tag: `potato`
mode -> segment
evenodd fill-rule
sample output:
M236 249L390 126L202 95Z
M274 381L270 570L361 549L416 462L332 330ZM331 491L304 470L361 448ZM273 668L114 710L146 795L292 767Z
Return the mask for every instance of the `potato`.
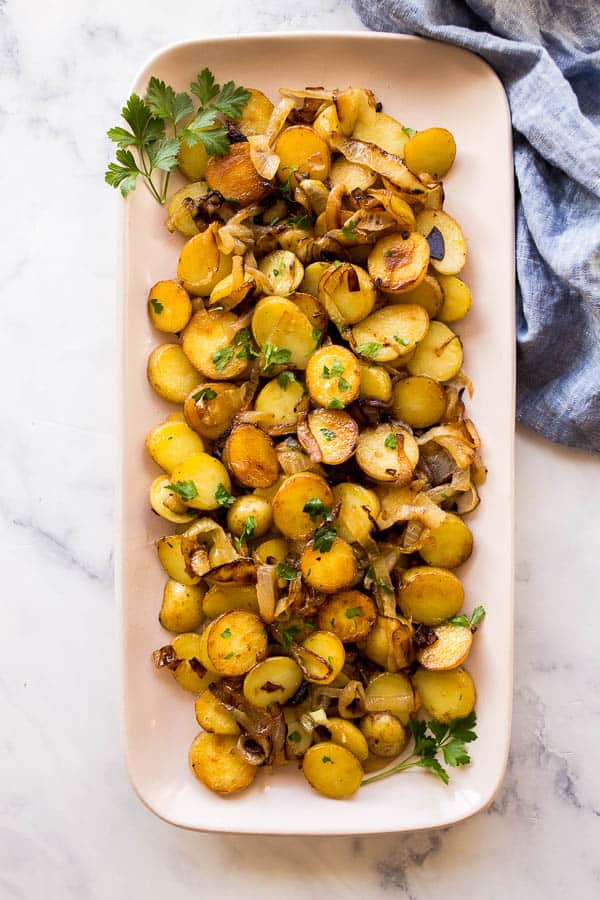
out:
M356 353L381 362L389 362L408 355L414 350L416 344L426 336L429 325L429 318L423 307L413 304L393 304L381 308L353 327L352 332L356 345L354 349Z
M213 621L206 629L206 655L209 669L225 677L236 677L244 674L266 657L268 644L266 631L260 617L251 611L238 609L226 612Z
M233 312L199 310L192 318L183 333L182 343L183 351L191 363L207 378L219 381L243 377L248 367L248 361L235 346L233 327L238 320Z
M435 632L437 636L436 642L417 651L417 659L424 668L433 671L443 671L457 668L465 661L470 651L473 641L473 635L470 628L457 625L446 624L435 627Z
M443 128L428 128L413 135L407 142L404 149L404 157L406 165L415 174L427 173L432 176L434 180L440 180L446 175L452 166L456 155L456 145L453 135L447 130Z
M378 112L372 122L359 121L356 124L352 135L355 139L375 144L390 153L403 158L405 145L408 141L408 137L401 123L384 113Z
M438 278L443 294L443 303L437 315L440 321L450 323L462 319L470 310L472 303L472 296L469 287L460 279L453 275L447 275L439 274Z
M360 361L360 393L361 398L377 400L385 404L389 403L392 397L392 382L389 373L383 368L375 364L371 364Z
M430 626L438 625L458 613L464 602L464 590L460 580L451 572L440 567L417 566L406 570L402 576L402 583L398 598L400 609L406 617Z
M313 123L313 129L328 145L332 143L332 139L338 136L343 138L343 134L341 128L336 107L333 103L324 108L315 119Z
M394 423L368 427L361 432L356 451L356 462L369 478L381 482L394 482L399 485L409 483L419 459L418 445L414 437L403 427Z
M231 533L239 538L251 517L253 524L251 538L255 539L263 536L269 530L272 520L271 504L264 499L253 494L248 494L237 498L227 513L227 525Z
M169 473L189 456L193 454L204 450L204 444L200 436L190 429L184 421L165 421L154 427L149 433L146 439L146 448L152 459L163 469Z
M455 718L463 718L470 714L475 706L476 698L475 686L471 677L467 670L460 668L442 672L430 671L421 667L412 677L425 711L428 715L436 720L447 724Z
M249 142L231 144L228 155L222 156L210 156L205 174L206 181L211 189L218 191L227 199L234 199L240 206L248 206L261 200L271 189L271 183L260 176L251 159Z
M225 445L224 458L230 471L240 483L253 488L267 488L276 482L280 472L278 458L271 438L259 428L251 424L241 424L232 431Z
M240 729L235 719L215 696L208 687L195 701L195 714L198 724L207 732L223 735L240 735Z
M309 408L309 398L303 383L296 379L293 372L284 372L265 384L256 398L254 406L256 411L270 413L271 418L268 424L274 426L294 426L297 422L299 412L304 411Z
M314 789L325 796L335 799L343 799L350 796L356 792L360 786L363 776L363 770L359 761L349 750L332 742L321 742L309 748L303 758L303 774Z
M383 291L385 297L395 303L408 303L420 305L425 309L431 319L436 317L440 310L443 302L442 290L436 277L427 273L421 282L414 288L401 294L395 294Z
M159 622L165 629L177 633L182 633L194 631L201 625L204 618L202 603L206 590L202 584L192 585L186 585L170 579L166 583L164 589L161 609L159 615Z
M330 510L333 505L333 493L324 478L312 472L302 472L290 476L284 480L273 499L272 505L273 517L275 525L282 534L291 539L298 539L312 531L315 527L315 522L310 518L309 514L303 511L309 500L318 499Z
M203 599L202 606L204 614L207 618L212 619L235 609L245 609L257 613L259 611L256 585L248 585L229 583L217 583L210 586Z
M427 239L429 243L432 267L438 272L445 275L457 274L464 266L466 259L466 243L459 224L443 210L425 209L417 215L417 231Z
M232 265L231 257L225 255L218 249L214 228L210 226L205 231L190 238L182 248L179 258L177 270L177 276L187 291L193 295L208 296L218 282L231 273Z
M182 174L192 182L196 181L205 175L208 160L208 156L204 144L200 140L192 146L189 146L184 139L181 143L178 155L178 167Z
M374 527L374 521L380 513L380 503L376 494L371 490L363 486L349 482L343 482L333 487L333 494L336 502L341 504L336 523L339 537L350 543L357 542L362 544L367 542Z
M219 437L230 428L233 419L241 407L245 397L244 389L228 382L207 382L196 386L184 400L184 413L185 419L191 429L209 440L214 440Z
M329 551L317 550L312 543L305 548L302 554L300 563L302 575L305 581L316 589L325 593L336 593L352 584L357 576L357 563L351 546L345 540L335 537Z
M361 652L369 659L393 673L410 665L413 660L412 636L413 632L411 625L404 620L395 617L378 615L375 623L364 642L360 646Z
M277 351L287 351L288 354L281 364L297 369L305 369L310 356L320 341L321 335L316 335L308 319L293 301L282 297L270 296L261 299L255 307L252 320L252 332L257 343L263 350L263 372L270 375L275 364L265 351L265 345L269 345Z
M188 506L194 509L207 510L219 509L220 504L216 496L220 485L229 493L231 488L230 478L226 468L218 459L204 452L199 452L191 456L175 468L171 474L171 482L174 484L178 482L193 482L196 494L185 501Z
M460 338L442 322L432 321L426 334L417 347L414 354L407 363L407 369L413 375L424 375L440 382L450 381L460 371L463 360L463 352Z
M387 712L397 717L405 726L408 722L410 717L417 710L417 704L413 687L408 676L402 673L396 673L384 672L371 679L365 690L366 705L370 712L375 713Z
M318 448L322 462L329 465L339 465L350 458L356 447L359 434L358 426L354 419L345 411L334 409L317 409L309 413L307 420L307 429L298 427L298 437L302 445L310 452L314 441Z
M250 97L245 103L240 116L236 121L236 126L244 135L248 137L252 135L264 134L267 128L274 107L270 100L259 90L252 88L247 88L250 92Z
M311 295L318 298L318 288L319 282L324 272L330 267L330 263L323 261L316 261L305 267L303 279L299 287L300 291Z
M150 319L157 330L170 333L176 333L183 329L191 317L192 305L188 293L177 280L165 280L158 282L150 289L148 297L148 308Z
M263 257L259 264L259 270L269 279L272 294L277 296L286 295L296 290L303 279L304 270L301 261L289 250L276 250Z
M354 401L359 394L360 386L360 369L359 362L355 355L342 346L332 344L322 347L313 353L308 363L306 371L306 380L309 393L314 403L327 408L332 404L341 404L345 406Z
M410 731L394 716L388 712L370 713L360 720L360 729L366 740L369 751L377 756L382 756L389 759L402 753L408 742Z
M192 693L200 693L206 689L211 682L215 680L214 674L206 672L202 666L199 659L200 637L197 633L183 633L177 635L170 644L177 658L181 661L173 672L173 676L181 688Z
M309 681L321 684L331 684L341 672L345 662L345 650L342 643L337 636L330 631L314 631L307 636L302 643L302 647L310 653L302 656L308 675L305 671L305 677ZM319 665L311 675L311 658L313 654L326 662L331 670L324 678Z
M213 734L204 732L198 735L192 743L189 754L190 765L195 776L207 787L217 793L229 794L242 790L250 785L256 776L258 769L246 761L237 751L237 736L229 735Z
M375 288L369 274L359 266L348 263L337 264L333 263L323 274L319 282L319 299L324 306L329 316L337 325L354 324L359 322L370 314L375 304L376 296Z
M303 125L296 125L285 129L280 135L275 145L275 153L280 159L278 174L280 181L285 182L293 172L298 171L302 177L323 181L327 178L330 166L330 156L329 149L323 138L319 136L313 128Z
M318 329L323 335L326 331L328 326L329 320L326 310L316 296L305 292L297 291L289 296L289 299L296 304L309 321L313 329ZM315 336L315 345L318 345L318 343Z
M377 288L392 293L402 293L415 288L425 277L430 258L430 248L424 236L416 232L400 234L390 234L379 239L368 256L368 271Z
M427 428L441 420L446 408L446 394L442 386L436 381L426 376L410 376L395 383L393 390L392 409L395 417L413 428Z
M147 373L148 380L155 392L164 399L176 403L182 403L189 391L198 383L199 374L187 358L179 344L162 344L154 349L148 358Z
M373 185L376 180L376 173L365 166L347 161L343 156L338 156L332 164L329 175L329 181L332 187L339 185L344 185L346 193L350 193L355 189L366 190Z
M272 656L257 664L245 677L243 687L243 693L248 702L257 707L266 707L273 703L284 704L296 693L302 682L303 678L301 669L293 659L285 656Z
M451 569L458 567L470 557L473 546L473 537L468 525L457 515L448 513L444 521L435 528L430 530L419 552L426 563L433 566Z
M235 280L232 272L217 283L211 291L208 301L209 308L216 306L222 306L227 309L230 310L241 304L256 288L256 281L254 277L244 274L240 283Z
M328 630L332 632L344 643L357 641L366 638L376 619L376 607L368 596L357 590L349 590L335 594L319 608L318 619L319 628L324 631Z
M369 750L365 737L358 727L349 721L338 717L327 718L326 723L318 725L315 731L320 740L326 741L330 741L339 746L345 747L348 750L360 761L364 761L368 756Z
M371 123L375 122L377 103L372 91L362 88L349 88L334 92L333 101L335 105L342 133L347 136L351 135L354 128L359 120Z
M171 579L186 586L195 585L200 581L200 576L190 576L186 569L181 547L182 534L172 534L159 539L156 546L159 560L161 564Z
M167 230L172 233L177 231L189 238L199 233L200 229L192 215L194 208L193 202L205 197L208 192L208 187L205 181L196 181L181 188L171 196L167 209L168 217L165 223ZM200 144L201 149L204 150L204 146Z
M195 513L189 511L186 506L177 493L170 489L171 480L169 476L161 475L154 479L150 487L149 495L151 508L155 513L171 523L178 524L186 524L194 520L196 517Z

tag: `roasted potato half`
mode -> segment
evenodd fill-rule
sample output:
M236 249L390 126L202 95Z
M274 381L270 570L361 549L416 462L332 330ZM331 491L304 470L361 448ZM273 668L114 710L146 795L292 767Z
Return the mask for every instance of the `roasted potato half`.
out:
M463 718L471 713L475 705L476 695L474 682L467 670L459 668L448 671L430 671L424 668L419 668L412 677L413 682L418 692L423 707L427 715L440 722L447 723L456 718Z
M176 333L180 331L187 325L192 313L192 305L188 294L184 287L176 280L164 280L156 283L150 290L148 297L148 308L150 319L157 330L170 333Z
M165 471L169 473L192 454L204 451L205 447L201 437L197 434L183 421L172 421L166 420L153 428L149 433L146 439L146 449L153 460Z
M434 180L443 179L452 166L456 155L456 145L453 135L445 128L429 128L412 135L404 147L404 160L409 169L416 175L426 174Z
M165 584L159 619L160 623L166 630L178 633L192 632L199 628L204 619L203 606L203 599L207 589L202 584L186 585L170 579Z
M359 760L348 749L330 741L315 744L306 751L303 760L303 773L310 785L322 795L335 799L343 799L350 796L356 792L360 786L364 774Z
M318 289L318 295L330 318L338 325L354 324L364 319L371 313L376 301L376 291L372 280L368 273L359 266L348 263L337 264L333 263L321 276Z
M244 401L244 389L229 382L208 382L195 386L185 399L184 404L184 418L192 430L208 440L214 440L219 437L230 428L234 417L239 411Z
M311 500L318 500L329 510L333 505L333 494L327 482L323 477L311 472L300 472L286 478L275 495L272 505L274 522L279 531L285 536L292 539L297 539L310 533L315 527L315 522L304 508Z
M417 652L417 659L424 668L433 671L443 671L457 668L465 661L470 651L473 641L473 635L470 628L459 625L446 624L435 628L436 641L428 646L421 649Z
M387 362L409 355L428 332L429 318L423 307L415 304L392 304L379 309L352 328L355 353L380 363Z
M428 428L441 420L446 408L446 394L442 385L428 376L418 375L401 379L394 384L392 400L392 409L395 417L413 428Z
M320 348L313 353L308 363L306 371L306 381L311 400L316 404L325 408L338 405L345 406L354 401L359 394L361 381L361 372L359 362L355 355L345 348L338 345L331 344Z
M214 381L241 378L248 368L248 359L239 346L235 344L234 338L237 333L235 329L237 318L234 313L220 310L202 310L194 314L183 334L182 343L183 351L194 367L207 378Z
M198 382L199 374L187 357L180 345L171 343L160 345L153 350L148 359L147 372L148 381L156 393L164 399L174 403L182 403L187 395Z
M473 537L470 529L460 516L448 512L443 522L435 528L431 528L420 549L420 554L426 563L433 566L449 569L457 568L470 557L473 546Z
M213 621L205 630L205 659L208 669L224 677L235 677L243 675L267 656L267 637L264 625L260 617L251 611L238 609L226 612Z
M312 353L320 341L322 334L316 332L306 316L292 300L276 296L269 296L261 299L255 307L252 320L252 332L257 343L262 349L262 366L264 374L270 375L280 366L304 370Z
M457 222L443 210L425 209L417 215L417 231L426 238L429 248L432 267L441 274L446 275L458 274L464 266L466 259L466 243L461 229Z
M280 160L278 176L281 181L285 182L291 174L297 171L304 177L316 180L323 181L328 177L330 165L330 156L329 149L325 141L310 127L303 125L296 125L285 129L278 138L275 147L275 152Z
M443 382L449 381L457 375L462 367L463 357L463 352L461 340L454 332L443 323L436 321L432 321L426 334L419 343L414 353L407 363L407 368L411 375L426 376L436 381Z
M189 293L199 296L209 296L211 292L218 282L231 273L232 267L232 258L222 253L218 247L214 228L211 226L204 231L190 238L182 249L179 258L177 270L177 277Z
M416 232L401 234L391 234L380 239L368 256L368 271L377 288L392 294L398 294L414 289L425 277L430 259L430 248L424 236Z
M194 202L205 196L208 192L208 187L205 181L195 181L192 183L184 186L174 193L170 199L167 209L168 217L165 224L167 229L171 232L177 231L186 237L190 238L199 233L200 229L193 216L194 208ZM203 145L199 143L201 150L205 152Z
M375 622L376 618L376 608L372 600L365 594L356 590L349 590L335 594L322 605L319 609L318 621L320 629L333 632L343 643L353 642L365 639Z
M261 200L271 189L270 183L259 175L252 161L250 153L250 146L247 142L231 144L228 155L222 156L211 156L206 167L205 176L208 185L211 189L219 192L225 199L234 199L240 206L248 206Z
M398 598L398 602L403 615L410 619L431 626L439 625L459 612L464 602L464 590L460 581L452 572L438 567L418 566L406 570L402 576L402 583Z
M231 794L244 789L250 785L258 772L257 768L246 761L237 751L237 736L203 732L194 739L189 752L189 762L195 776L209 789L218 793Z
M399 485L409 483L419 459L418 445L412 434L404 426L391 424L368 427L361 432L356 450L356 461L361 469L370 479L380 482L394 482Z
M243 424L234 428L226 442L224 454L228 468L237 480L243 485L253 488L268 488L276 482L280 472L278 457L270 437L258 427L250 424Z
M308 452L316 459L330 465L338 465L349 459L356 449L359 434L359 430L356 422L347 412L337 409L321 409L312 410L308 415L305 423L298 427L298 439Z
M302 554L300 564L303 578L306 582L317 590L327 594L336 593L354 583L357 573L357 565L355 556L351 546L341 538L335 537L328 551L324 551L312 543L305 548Z

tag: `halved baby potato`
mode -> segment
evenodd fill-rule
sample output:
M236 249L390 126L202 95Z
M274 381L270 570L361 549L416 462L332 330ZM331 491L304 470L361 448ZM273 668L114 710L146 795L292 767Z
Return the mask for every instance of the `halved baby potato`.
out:
M208 154L203 143L200 139L191 147L183 138L178 155L178 167L182 174L192 182L196 182L204 176L208 161Z
M247 585L231 583L215 583L210 586L203 599L202 606L204 614L207 618L212 619L235 609L245 609L257 613L259 612L256 585Z
M316 338L313 327L306 316L292 300L276 296L269 296L261 299L255 307L252 320L252 330L255 340L263 350L264 360L266 365L265 345L288 351L289 355L283 365L298 369L305 369L310 356L320 340ZM271 374L272 363L265 374Z
M437 315L440 321L448 323L460 320L469 312L472 302L472 296L469 287L460 279L453 275L447 275L439 274L438 278L443 294L443 303Z
M431 626L439 625L458 613L464 603L464 589L459 579L451 572L444 568L424 566L416 566L403 572L401 588L398 597L398 602L403 615L418 622Z
M419 175L426 173L436 180L443 179L452 166L456 155L456 144L453 136L446 128L428 128L413 135L407 142L404 149L404 158L407 166L414 174Z
M466 561L471 555L473 546L473 537L469 528L460 516L448 513L441 524L430 530L421 547L419 552L424 561L430 565L450 569L456 568Z
M190 575L187 570L181 547L182 534L172 534L159 539L156 544L159 561L170 578L177 582L186 586L197 585L200 580L200 576Z
M419 668L412 677L413 682L418 692L425 712L431 717L439 722L448 723L456 718L463 718L470 714L475 706L476 694L473 680L467 670L461 668L440 672Z
M234 199L242 206L247 206L261 200L271 189L271 183L260 176L251 159L249 142L231 144L228 155L222 156L211 156L206 167L205 178L210 188L219 192L227 199Z
M460 338L442 322L432 321L426 334L419 343L413 355L407 363L407 369L414 376L426 376L438 382L447 382L460 372L463 360L463 352Z
M152 323L157 330L170 333L176 333L180 331L187 325L192 313L192 305L188 294L184 287L176 280L164 280L156 283L150 290L148 296L148 310Z
M339 185L344 185L346 193L350 193L355 189L366 190L375 183L377 176L372 170L365 166L347 161L343 156L338 156L332 163L329 175L329 181L332 187Z
M289 296L289 299L298 306L301 311L307 318L313 328L324 334L328 328L329 319L326 311L323 305L316 296L301 291L297 291ZM318 345L317 339L315 335L315 344Z
M360 786L364 775L360 762L354 754L344 747L330 741L315 744L307 750L303 758L303 774L314 789L325 796L334 799L343 799L350 796L356 792Z
M427 428L441 420L446 408L446 394L442 386L431 378L423 375L409 376L396 382L393 389L392 402L392 409L395 417L413 428Z
M192 454L204 451L204 444L201 437L183 421L171 421L167 420L154 427L149 433L146 439L146 447L150 456L162 469L168 473Z
M312 531L315 527L315 522L304 509L305 505L311 500L319 500L330 510L333 506L334 496L326 480L321 476L311 472L300 472L286 478L279 488L272 501L273 517L275 525L282 534L291 539L298 539Z
M233 341L234 332L233 327L237 321L236 315L231 312L216 310L199 310L191 319L183 334L182 343L183 350L190 361L205 377L214 380L224 380L242 377L248 366L248 361L236 347Z
M235 719L225 707L215 696L208 687L197 699L195 703L195 714L198 724L207 732L223 735L240 735L240 729Z
M331 684L340 673L345 663L345 650L341 641L334 633L328 630L317 630L308 635L302 643L302 647L310 653L302 656L303 663L309 671L306 675L307 680L322 684ZM313 654L328 664L330 672L324 679L321 675L321 666L315 667L314 677L310 674L311 658Z
M177 270L177 276L187 291L194 295L209 296L215 285L231 272L232 266L232 261L231 257L222 253L217 246L215 229L210 225L206 230L190 238L182 248L179 258Z
M302 292L318 297L318 288L320 279L326 270L330 267L330 263L325 261L316 261L305 267L303 279L299 287Z
M171 474L171 482L174 484L178 482L192 482L196 494L185 501L189 507L202 510L213 510L219 508L220 504L216 496L220 487L229 492L231 488L229 473L223 464L216 458L205 452L198 452L189 457L182 463L175 467Z
M288 544L286 540L279 538L273 538L263 542L255 549L254 554L259 561L266 564L276 564L285 560L289 550Z
M356 448L359 437L359 430L356 421L344 410L319 408L310 412L307 418L306 429L298 427L298 439L308 452L314 452L313 442L316 443L321 461L329 465L338 465L350 458Z
M437 640L428 646L421 649L417 652L417 659L424 668L433 671L442 671L454 669L461 665L466 659L470 651L473 641L473 635L470 628L457 625L446 624L436 627L435 632Z
M426 274L422 281L414 288L402 294L396 294L383 292L388 299L395 303L410 303L417 304L424 307L431 319L436 318L441 308L443 301L443 296L441 287L436 277Z
M249 536L253 539L259 538L266 534L272 524L272 511L270 502L256 494L247 494L237 498L227 512L227 525L231 533L237 537L242 535L249 519L253 522L252 534Z
M388 712L368 713L361 720L360 725L361 731L366 740L369 751L377 757L388 759L396 757L402 752L408 742L410 733L404 724L395 716Z
M272 102L259 90L252 88L246 88L250 93L250 97L245 103L240 116L236 121L236 127L247 137L253 135L264 134L274 109Z
M358 727L346 719L334 717L327 719L326 723L318 724L315 730L318 736L348 750L362 762L368 758L369 750L365 737Z
M341 538L336 537L327 552L315 548L313 543L309 544L302 553L300 564L302 575L305 581L314 588L324 593L336 593L352 584L357 576L357 565L355 556L351 546Z
M384 150L401 158L404 158L404 149L408 141L408 136L402 124L395 119L382 112L377 112L371 121L357 121L352 136L358 140L375 144Z
M359 361L351 351L341 346L332 344L322 347L313 353L308 363L306 371L306 380L309 393L311 398L315 404L326 408L333 404L347 405L356 399L360 392L361 375Z
M354 350L357 354L366 356L378 362L389 362L408 355L427 334L429 325L429 318L423 307L415 304L392 304L381 308L353 327L352 333L355 344Z
M461 229L456 220L442 210L425 209L417 215L417 231L427 239L430 251L431 265L438 272L445 275L452 275L461 271L466 261L466 243Z
M200 637L196 632L178 634L171 642L172 651L179 662L173 672L174 678L181 688L189 692L198 694L205 690L215 678L214 674L207 672L201 664L199 655L200 649Z
M345 482L337 485L333 488L334 501L341 504L337 519L338 536L349 542L366 543L369 539L370 534L375 527L375 522L380 511L380 502L375 492L364 486L350 482Z
M276 250L263 257L259 264L259 269L269 280L272 294L279 296L291 293L300 285L304 274L304 270L302 264L295 254L288 250Z
M260 616L248 610L237 609L224 613L207 626L203 635L205 642L205 651L201 657L207 668L225 677L238 677L249 671L267 655L268 642L265 628Z
M327 178L330 166L330 155L328 146L321 136L311 127L304 125L297 125L286 128L280 135L275 145L275 152L280 160L278 176L281 181L286 181L293 172L297 171L304 177L316 180L323 181Z
M365 639L376 621L377 615L375 604L367 595L357 590L347 590L334 595L319 607L318 622L320 630L333 632L343 643L353 642Z
M350 263L333 263L323 274L319 282L318 295L330 318L338 325L354 324L361 321L371 313L376 301L376 291L372 280L368 273L361 267Z
M365 690L367 705L370 712L388 712L398 717L406 725L410 717L417 707L414 690L410 680L407 675L400 673L383 672L370 680Z
M368 256L368 271L376 286L384 291L392 293L402 293L413 289L422 281L426 274L430 258L430 249L425 237L417 232L400 234L390 234L379 239Z
M389 403L392 397L392 382L389 373L381 366L374 364L370 364L360 361L360 368L361 373L360 384L360 396L363 398L377 400L385 404Z
M171 480L168 475L160 475L154 479L150 487L150 505L154 512L166 520L175 524L186 524L194 520L196 516L194 512L190 512L186 505L176 493L169 487Z
M265 384L256 398L254 405L256 411L270 414L269 425L283 427L288 426L293 427L297 422L299 413L308 409L309 405L309 398L303 383L297 380L292 372L284 372Z
M190 427L201 436L210 440L214 440L222 435L230 427L234 417L241 408L244 398L244 389L228 382L209 382L195 386L184 402L184 416Z
M271 439L266 433L256 426L251 424L241 424L234 428L227 440L224 452L224 458L229 469L234 476L240 483L252 488L268 488L276 482L280 472L278 458Z
M166 400L176 403L182 403L187 395L198 382L199 378L198 370L194 367L179 344L168 343L160 345L153 350L148 359L147 370L148 381L157 394Z
M405 428L393 423L365 428L360 434L356 451L356 462L368 477L379 482L393 482L400 485L409 483L419 459L419 447L413 435Z
M192 632L199 628L204 619L203 606L203 598L207 590L202 584L192 585L186 585L170 579L166 583L164 588L161 609L159 615L159 621L163 628L176 633Z
M195 181L181 188L171 196L167 209L168 217L165 223L167 230L172 233L176 231L189 238L199 233L200 229L193 216L193 202L205 197L208 192L208 187L205 181Z
M252 668L244 678L243 692L246 699L254 706L263 708L268 706L272 703L284 704L296 693L303 680L303 674L297 663L288 656L272 656Z
M366 657L379 665L390 673L395 673L401 669L406 668L412 664L414 655L412 639L413 631L412 626L404 619L394 616L378 615L375 623L364 642L360 646L361 651Z
M244 789L250 785L256 776L258 768L245 760L237 750L237 737L233 735L213 734L204 731L194 739L189 752L189 761L194 775L207 787L216 793L230 794Z

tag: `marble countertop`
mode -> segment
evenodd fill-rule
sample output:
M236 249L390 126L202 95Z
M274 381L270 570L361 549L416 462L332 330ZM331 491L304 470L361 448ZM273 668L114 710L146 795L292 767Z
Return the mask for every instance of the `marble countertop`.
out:
M517 441L517 594L514 728L509 769L499 796L487 813L448 829L412 835L329 840L199 835L177 830L156 819L135 798L124 770L118 716L112 573L112 528L115 440L116 197L101 180L109 152L103 133L114 122L135 70L160 45L188 37L244 31L361 28L345 0L301 0L289 5L273 0L204 3L106 0L98 5L61 0L0 0L0 129L2 141L2 320L0 361L4 391L0 484L3 649L0 679L2 718L0 897L30 900L191 899L218 890L219 897L310 898L393 897L429 900L485 894L487 899L573 897L580 900L600 896L600 782L596 744L600 727L600 673L597 643L600 478L597 459L550 445L520 429Z

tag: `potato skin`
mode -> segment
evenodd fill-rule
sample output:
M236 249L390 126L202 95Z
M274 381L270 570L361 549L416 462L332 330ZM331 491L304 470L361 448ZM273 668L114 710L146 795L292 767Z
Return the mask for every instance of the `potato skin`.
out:
M237 498L229 510L227 516L227 524L229 529L236 537L240 537L248 518L252 516L256 522L252 536L253 539L262 537L268 531L272 521L272 515L271 504L263 498L253 494L248 494Z
M235 198L241 206L247 206L257 202L263 198L271 188L270 183L261 177L253 165L250 155L250 145L246 142L231 144L229 153L225 156L214 156L209 158L205 174L206 181L211 189L218 191L226 198Z
M357 570L355 557L351 546L341 539L336 537L327 553L320 550L316 550L312 544L304 549L300 561L300 566L304 580L313 587L325 594L335 594L354 582Z
M237 738L232 735L213 734L204 732L200 734L194 739L189 752L189 762L195 776L207 787L213 791L219 793L230 794L244 789L251 784L257 773L257 767L253 766L240 756L236 749Z
M357 590L349 590L335 594L319 608L318 621L319 629L332 631L343 643L358 641L366 638L377 618L376 607L372 600L365 594Z
M214 310L210 311L201 310L193 316L183 333L182 344L183 351L194 367L208 379L216 381L241 378L248 368L248 360L241 357L232 342L231 328L238 320L234 313ZM231 348L230 357L223 366L216 354L226 352Z
M455 718L463 718L473 711L476 700L475 686L472 678L466 669L459 668L448 671L430 671L420 667L411 678L419 694L423 708L427 714L436 720L447 724Z
M157 541L157 553L161 564L171 579L183 585L196 585L200 580L200 576L193 576L189 575L186 569L184 560L181 549L182 534L174 534L163 537Z
M195 703L195 714L198 724L207 732L224 735L240 735L240 729L235 719L227 710L221 702L217 699L208 687L197 699Z
M148 309L150 318L154 327L161 332L176 333L180 331L187 325L192 313L192 305L188 294L182 284L175 280L164 280L156 283L150 290L148 296Z
M258 664L244 677L243 692L248 702L255 706L263 708L274 702L284 704L294 695L302 683L303 677L301 669L294 660L286 656L272 656Z
M321 500L330 510L333 505L333 494L327 482L320 476L310 472L303 472L292 475L285 479L275 495L272 504L274 522L276 526L283 535L289 538L296 539L311 532L315 526L309 515L303 511L305 504L310 500L314 498Z
M453 136L446 128L428 128L413 135L407 142L404 149L404 156L407 167L415 174L427 173L437 180L444 178L452 166L456 155L456 144Z
M243 424L234 429L227 440L225 447L225 457L228 468L237 480L248 487L257 488L268 488L276 482L280 472L278 458L271 439L259 428L250 424Z
M363 776L363 770L358 759L347 749L332 742L321 742L310 747L305 754L303 760L303 772L306 778L313 788L325 796L335 799L343 799L350 796L356 792L360 786Z
M160 624L167 630L177 633L183 633L194 631L200 627L204 618L202 602L207 589L202 585L185 585L170 579L164 586L162 605L159 616Z
M183 410L185 419L191 429L203 437L213 441L222 435L230 427L234 417L242 406L244 395L243 390L235 385L228 382L207 382L195 386L185 399Z
M458 613L464 603L464 589L459 579L451 572L446 569L435 567L419 566L406 570L402 576L402 584L398 597L399 606L406 617L430 626L436 626Z
M446 394L443 387L437 382L426 376L409 376L396 382L393 389L392 404L393 413L397 418L413 428L427 428L439 422L446 410Z
M439 382L447 382L460 372L463 360L462 344L459 337L443 323L434 320L430 324L428 332L418 345L413 355L407 362L407 368L410 374L427 376Z

